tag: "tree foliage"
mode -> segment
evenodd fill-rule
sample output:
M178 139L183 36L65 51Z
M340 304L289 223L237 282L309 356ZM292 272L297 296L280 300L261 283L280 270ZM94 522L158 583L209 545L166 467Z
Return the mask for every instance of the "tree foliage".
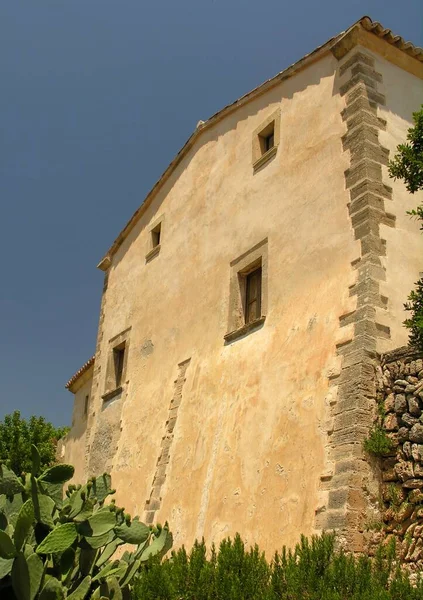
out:
M407 189L411 194L423 189L423 105L420 111L413 113L414 126L408 130L407 138L408 142L397 147L398 152L393 161L389 163L389 175L395 179L402 179L405 183ZM410 317L404 321L404 325L410 330L409 343L423 350L423 277L416 282L416 288L410 294L407 301L404 305L405 310L410 312ZM420 228L423 232L423 203L415 209L408 211L408 214L415 217L420 220Z
M19 411L15 411L5 416L3 421L0 422L0 461L7 462L8 466L18 475L31 469L31 445L34 444L38 448L41 459L41 468L46 468L54 461L58 438L59 439L68 432L68 427L57 428L42 417L31 416L29 420L23 419Z
M407 139L407 143L398 145L397 150L397 154L394 159L389 165L389 173L392 178L396 179L400 179L405 182L407 190L412 193L423 189L423 105L420 111L413 113L414 126L408 130ZM423 207L419 207L420 218L423 218Z

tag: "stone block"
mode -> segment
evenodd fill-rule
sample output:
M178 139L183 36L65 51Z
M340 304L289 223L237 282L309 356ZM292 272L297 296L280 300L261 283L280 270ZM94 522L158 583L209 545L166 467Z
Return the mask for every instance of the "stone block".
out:
M341 529L345 526L346 520L346 515L345 511L328 510L328 511L319 514L316 520L316 525L318 529L329 531Z
M390 200L392 197L392 188L384 184L380 181L375 181L367 178L363 181L362 181L352 188L350 190L350 197L352 201L366 193L371 193L382 198Z
M328 504L328 508L331 509L337 510L345 507L347 501L349 490L348 488L342 488L338 489L329 491Z
M150 511L155 511L159 509L161 505L161 502L159 498L157 498L151 497L146 503L146 509Z
M389 393L391 394L388 394L384 401L384 408L385 412L393 412L395 409L395 397L393 393Z
M399 443L403 443L409 440L409 434L410 430L406 427L400 427L398 431L398 439Z
M423 444L423 424L419 423L417 423L412 427L410 431L409 436L410 441L420 444Z
M413 396L409 396L407 401L408 405L408 409L410 414L415 417L420 417L422 413L422 410L421 410L419 401Z
M367 501L365 497L362 489L350 489L348 494L347 503L350 508L356 511L365 511L367 507Z
M355 439L351 442L334 444L333 448L331 450L331 456L334 461L350 458L356 458L363 459L363 450L362 443L360 443Z
M419 462L423 462L423 445L415 443L414 442L411 446L411 454L414 461Z
M423 479L411 478L413 479L409 479L403 483L403 486L408 489L419 489L423 488Z
M387 431L394 431L398 430L399 422L396 414L390 413L385 418L383 424L384 429Z
M354 443L358 443L361 445L364 440L368 434L368 428L356 426L340 430L334 432L331 437L331 441L335 446L349 444ZM360 455L362 455L362 450Z
M364 180L371 179L378 181L382 181L382 174L381 165L371 160L367 159L363 159L361 162L351 167L345 171L345 175L346 187L351 188L360 181Z
M357 52L350 56L347 61L341 65L340 70L341 77L349 68L358 63L362 63L367 65L373 67L375 63L373 58L362 52Z
M403 413L407 411L408 405L406 400L406 396L403 394L396 394L395 397L395 412L398 413Z
M155 515L155 511L153 510L149 510L145 512L144 521L146 525L150 525L153 523Z
M401 481L405 481L414 477L413 462L409 461L399 460L396 464L394 468L396 473Z
M358 82L355 86L348 91L346 97L346 101L347 105L354 102L358 97L364 97L373 102L378 104L385 105L386 100L384 95L379 93L376 89L372 89L366 86L364 82Z
M160 476L155 475L153 482L153 486L162 486L165 482L166 479L166 475Z
M351 72L352 76L360 74L366 75L368 77L378 82L382 82L382 75L373 69L372 66L363 62L357 62L353 67L352 65Z
M358 426L367 427L371 426L372 422L372 416L370 411L353 410L352 411L344 412L336 415L334 422L334 430L344 430L351 427Z
M359 84L360 86L363 85L368 89L369 88L375 90L377 86L377 82L372 78L366 75L361 73L357 73L357 74L351 77L345 84L340 87L339 91L341 96L345 95L349 91L353 88Z
M394 468L386 470L382 474L382 481L385 482L389 482L398 481L398 476Z
M410 442L408 441L406 442L404 442L402 447L403 449L404 454L408 460L412 458L412 446Z
M170 418L167 424L167 431L172 432L173 432L174 428L176 424L176 417Z
M413 489L409 494L408 498L409 502L413 503L414 504L418 504L423 503L423 491L420 489Z
M403 413L401 416L401 424L411 429L413 426L419 423L419 420L415 417L412 416L408 413Z

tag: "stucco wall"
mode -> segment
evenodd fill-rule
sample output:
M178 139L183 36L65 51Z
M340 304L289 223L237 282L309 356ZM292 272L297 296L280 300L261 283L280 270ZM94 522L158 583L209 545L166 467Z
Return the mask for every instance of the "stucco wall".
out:
M85 479L85 463L86 441L86 433L88 414L85 414L85 402L88 395L88 411L90 410L92 379L93 371L92 367L88 372L84 374L82 379L79 383L78 389L74 394L74 402L72 420L72 427L68 434L63 438L62 442L63 448L62 453L64 454L63 459L68 463L74 465L75 471L72 483L82 483Z
M404 183L399 180L395 181L389 178L387 167L383 167L383 179L393 188L392 201L386 203L386 210L394 214L396 219L395 228L382 226L382 235L386 240L386 255L385 259L386 283L382 288L382 294L386 290L389 297L388 312L391 325L391 340L381 350L393 349L407 343L408 331L401 325L406 316L403 305L409 292L423 270L423 237L419 229L419 222L407 215L406 211L410 210L423 202L423 192L411 194L407 191ZM423 81L382 58L375 55L376 67L383 77L383 87L387 105L380 108L380 116L387 121L386 130L381 132L379 137L382 144L389 149L391 159L396 153L397 145L405 141L408 129L412 122L412 113L419 109L423 101Z
M210 543L239 530L248 543L260 540L261 547L271 551L313 531L316 510L321 503L320 481L326 470L328 434L331 430L329 405L335 401L331 378L339 372L340 362L335 345L352 338L352 324L340 328L339 318L356 308L356 300L349 292L357 276L350 264L361 254L351 226L344 172L350 165L349 152L344 152L341 139L347 129L340 115L346 104L339 92L338 61L330 54L204 131L199 140L169 178L113 258L103 296L86 454L78 466L78 472L111 471L118 502L131 512L143 516L145 507L155 511L155 520L169 520L176 544L187 544L204 535ZM223 341L228 330L230 262L266 238L268 254L268 307L264 326L228 344ZM127 329L129 350L123 393L103 403L110 340ZM279 107L281 142L275 157L255 173L252 167L252 134ZM149 226L164 214L160 253L148 262L144 258L149 249ZM408 259L408 249L392 259L392 272L399 271ZM418 246L415 224L400 218L401 231L411 231L416 250ZM395 323L403 305L396 299L390 307L389 320ZM406 269L408 279L415 280L418 270L415 259ZM396 137L407 127L403 113L394 129ZM156 507L145 503L158 488L161 500ZM396 124L395 102L387 105ZM400 335L395 324L395 346ZM394 245L401 235L394 231Z

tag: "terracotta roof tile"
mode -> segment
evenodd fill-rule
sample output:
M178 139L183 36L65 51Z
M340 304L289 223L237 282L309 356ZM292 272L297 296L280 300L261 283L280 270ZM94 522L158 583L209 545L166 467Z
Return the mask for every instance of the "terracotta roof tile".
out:
M88 371L90 367L94 364L95 356L93 356L74 374L66 384L64 388L69 389L84 373Z

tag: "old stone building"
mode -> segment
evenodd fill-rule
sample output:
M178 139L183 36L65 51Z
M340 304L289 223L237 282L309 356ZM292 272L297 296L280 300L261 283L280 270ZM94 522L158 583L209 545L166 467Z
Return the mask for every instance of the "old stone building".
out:
M73 426L63 446L63 459L75 463L77 480L105 470L111 472L119 503L148 522L169 520L176 545L204 536L209 542L240 531L245 539L271 550L325 528L337 528L351 546L359 549L367 521L377 509L379 474L361 446L374 417L376 388L374 373L379 354L406 344L403 303L422 269L423 240L418 225L406 214L420 199L408 194L402 182L389 180L386 164L405 135L423 99L423 51L366 17L198 126L99 263L105 277L95 354L67 384L75 399Z

